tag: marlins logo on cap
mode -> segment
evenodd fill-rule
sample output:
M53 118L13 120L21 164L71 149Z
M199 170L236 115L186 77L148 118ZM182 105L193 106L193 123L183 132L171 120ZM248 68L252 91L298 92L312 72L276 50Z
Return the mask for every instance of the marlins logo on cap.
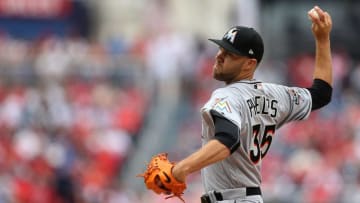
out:
M224 35L224 37L222 38L226 39L233 44L237 33L239 31L235 28L234 28L230 30Z

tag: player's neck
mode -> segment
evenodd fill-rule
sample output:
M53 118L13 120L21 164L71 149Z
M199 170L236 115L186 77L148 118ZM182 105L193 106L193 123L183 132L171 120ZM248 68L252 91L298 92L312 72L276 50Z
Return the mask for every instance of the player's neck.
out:
M232 79L234 80L228 81L225 82L227 86L228 85L236 82L243 81L249 81L254 80L253 74L249 74L245 75L239 75L239 77Z

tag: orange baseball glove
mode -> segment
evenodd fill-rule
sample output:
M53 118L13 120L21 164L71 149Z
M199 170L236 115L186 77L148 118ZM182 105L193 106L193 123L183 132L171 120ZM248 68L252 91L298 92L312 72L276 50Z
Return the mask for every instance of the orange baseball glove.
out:
M143 174L139 174L138 177L144 177L144 182L147 188L153 191L158 194L164 193L162 194L169 195L165 199L176 197L180 199L185 202L182 196L183 192L186 188L186 184L184 182L180 182L175 179L172 174L172 169L175 164L169 161L167 157L167 153L162 153L152 157L152 158L148 165L146 170Z

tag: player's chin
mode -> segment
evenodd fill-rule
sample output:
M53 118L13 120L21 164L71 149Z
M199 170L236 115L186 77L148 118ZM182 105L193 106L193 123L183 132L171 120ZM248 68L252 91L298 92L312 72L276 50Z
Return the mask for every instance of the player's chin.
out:
M222 65L221 65L217 63L213 66L213 76L215 77L217 75L221 75L222 73L222 69L223 71Z
M213 72L212 71L213 78L217 79L218 78L220 74L219 70L214 67Z
M213 78L219 81L225 81L225 79L222 73L214 71L213 72Z

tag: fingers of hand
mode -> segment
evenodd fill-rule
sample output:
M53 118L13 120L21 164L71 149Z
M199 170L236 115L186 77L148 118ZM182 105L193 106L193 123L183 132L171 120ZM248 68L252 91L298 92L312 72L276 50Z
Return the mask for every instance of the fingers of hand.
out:
M324 21L326 25L330 25L331 27L332 23L332 20L330 15L326 12L324 12L324 18L325 16Z
M325 17L325 13L320 7L316 6L315 5L314 9L317 14L319 19L320 19L321 22L324 22Z
M326 12L321 9L320 7L316 6L308 12L308 15L311 21L316 24L320 26L321 27L325 27L330 25L330 27L332 23L330 15Z

